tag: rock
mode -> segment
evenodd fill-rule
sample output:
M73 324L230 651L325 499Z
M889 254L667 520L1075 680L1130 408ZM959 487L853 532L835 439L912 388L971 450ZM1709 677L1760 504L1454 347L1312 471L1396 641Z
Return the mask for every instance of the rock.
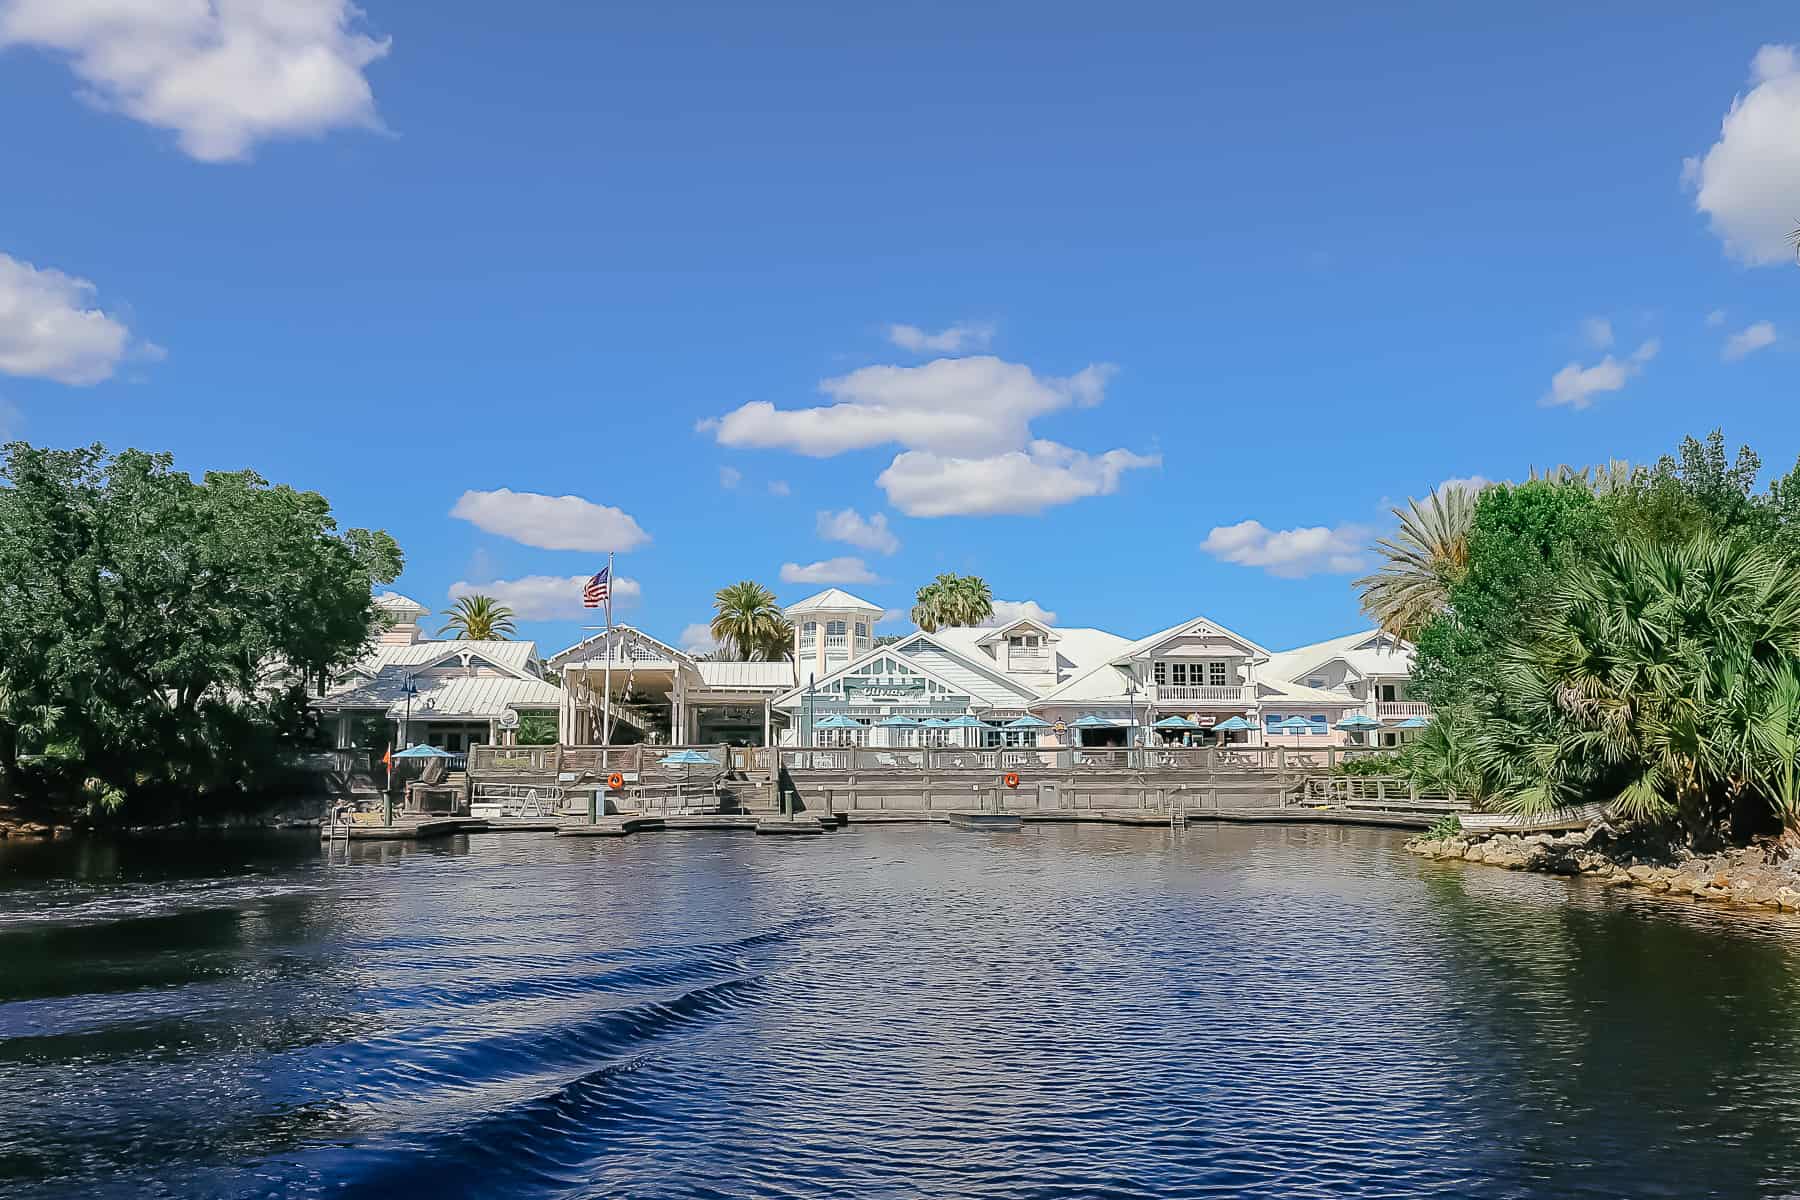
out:
M1656 880L1657 874L1654 868L1646 865L1635 865L1628 868L1627 873L1634 882L1648 884Z
M1723 889L1731 886L1731 878L1723 871L1718 871L1712 876L1711 881L1712 886Z
M1778 905L1783 911L1800 911L1800 891L1790 887L1781 887L1776 890L1775 895Z

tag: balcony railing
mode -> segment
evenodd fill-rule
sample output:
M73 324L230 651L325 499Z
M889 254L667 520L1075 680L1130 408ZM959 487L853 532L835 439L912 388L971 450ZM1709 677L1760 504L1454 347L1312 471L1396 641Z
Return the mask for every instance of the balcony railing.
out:
M849 643L848 635L827 635L824 640L827 652L835 650L847 650Z
M1252 689L1247 685L1194 685L1160 684L1155 686L1155 698L1160 704L1173 702L1247 704L1253 700Z
M1376 716L1383 718L1429 717L1432 713L1430 705L1424 702L1404 701L1378 701L1376 705Z

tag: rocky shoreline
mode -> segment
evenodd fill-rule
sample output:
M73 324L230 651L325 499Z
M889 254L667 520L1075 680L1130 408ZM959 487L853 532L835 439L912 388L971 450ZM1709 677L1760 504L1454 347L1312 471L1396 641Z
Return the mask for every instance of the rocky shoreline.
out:
M1640 888L1669 898L1791 912L1800 910L1800 863L1775 844L1755 845L1704 855L1653 849L1601 826L1589 830L1560 834L1418 836L1404 843L1407 851L1433 860L1457 860L1549 874L1590 877L1607 886Z

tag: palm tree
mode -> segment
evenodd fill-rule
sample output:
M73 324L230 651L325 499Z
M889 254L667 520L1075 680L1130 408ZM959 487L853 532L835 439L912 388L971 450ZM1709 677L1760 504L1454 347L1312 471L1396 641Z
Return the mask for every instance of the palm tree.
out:
M1362 608L1385 632L1410 641L1428 621L1448 605L1448 588L1468 567L1468 538L1475 512L1477 493L1469 488L1452 488L1447 491L1433 490L1424 503L1409 500L1407 508L1392 510L1401 523L1395 538L1379 540L1376 547L1386 560L1375 573L1357 580L1354 585L1362 591Z
M1499 771L1502 760L1523 765L1524 778L1510 790L1507 807L1530 812L1586 798L1615 800L1620 815L1648 821L1677 820L1696 838L1709 839L1730 816L1734 801L1746 795L1772 795L1773 809L1786 820L1794 784L1793 751L1800 740L1800 686L1792 678L1800 653L1800 568L1743 539L1708 534L1676 545L1637 537L1610 548L1561 587L1524 647L1514 648L1502 677L1509 708L1484 731L1481 761Z
M921 629L929 633L948 626L976 626L993 615L992 591L983 579L975 575L961 576L954 573L941 573L931 582L918 589L910 618Z
M453 607L445 611L447 622L438 632L439 637L454 629L456 640L506 640L516 632L513 610L486 595L466 595L458 599Z
M715 613L709 631L722 648L729 648L742 660L773 660L791 652L792 628L785 618L771 590L756 582L746 580L725 587L715 594Z

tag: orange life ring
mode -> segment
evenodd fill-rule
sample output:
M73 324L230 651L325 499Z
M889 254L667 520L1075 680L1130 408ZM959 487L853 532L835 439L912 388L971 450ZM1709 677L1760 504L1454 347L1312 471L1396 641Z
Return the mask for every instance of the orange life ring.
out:
M624 782L622 774L615 772L608 776L607 783L608 790L616 791L622 789Z
M1020 776L1015 772L1009 772L1004 777L1003 781L1006 787L1010 789L1016 789L1020 783Z

